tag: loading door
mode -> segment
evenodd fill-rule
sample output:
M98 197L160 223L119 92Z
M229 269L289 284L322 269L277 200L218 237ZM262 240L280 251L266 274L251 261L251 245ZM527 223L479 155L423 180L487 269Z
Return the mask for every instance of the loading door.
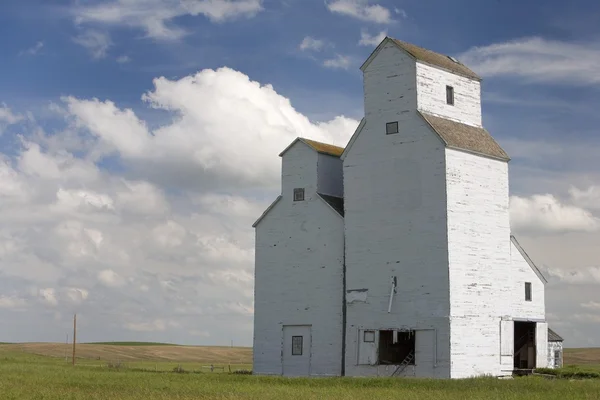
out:
M302 325L288 326L283 326L283 355L282 359L283 365L283 375L288 376L308 376L310 373L311 349L311 325Z

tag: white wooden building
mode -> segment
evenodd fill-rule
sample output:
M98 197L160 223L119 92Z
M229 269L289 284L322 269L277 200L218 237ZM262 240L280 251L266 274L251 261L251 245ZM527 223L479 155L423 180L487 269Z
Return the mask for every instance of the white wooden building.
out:
M544 287L546 280L511 233L509 219L508 156L482 125L480 88L481 79L467 67L452 58L391 38L385 38L362 66L364 85L364 117L345 149L299 137L282 152L282 193L254 224L256 236L255 275L254 373L293 376L402 376L461 378L486 374L498 376L511 374L515 368L531 369L548 365L548 328L545 316Z

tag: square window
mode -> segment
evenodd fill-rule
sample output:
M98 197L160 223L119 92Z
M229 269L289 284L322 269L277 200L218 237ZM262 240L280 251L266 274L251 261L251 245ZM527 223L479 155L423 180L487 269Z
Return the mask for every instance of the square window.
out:
M304 188L295 188L294 191L294 201L304 201Z
M454 105L454 90L452 86L446 86L446 98L447 104L452 105Z
M292 355L302 355L303 349L303 337L301 336L293 336L292 339Z
M371 343L375 342L375 331L365 331L364 334L364 342Z
M531 283L529 282L525 282L525 300L528 301L532 301Z
M397 120L396 122L390 122L386 123L386 134L394 134L399 132L398 124Z

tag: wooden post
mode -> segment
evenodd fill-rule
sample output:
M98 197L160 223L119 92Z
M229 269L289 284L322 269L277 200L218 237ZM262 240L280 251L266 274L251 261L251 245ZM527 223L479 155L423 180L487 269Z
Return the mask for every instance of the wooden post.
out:
M73 351L72 362L73 366L75 365L76 347L76 314L74 314L73 331L74 329L73 336Z

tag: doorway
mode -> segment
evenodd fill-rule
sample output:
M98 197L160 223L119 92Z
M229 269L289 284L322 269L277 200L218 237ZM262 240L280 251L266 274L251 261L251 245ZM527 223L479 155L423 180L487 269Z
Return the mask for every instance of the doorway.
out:
M284 325L283 330L282 373L285 376L310 376L311 347L311 325Z
M514 369L536 369L536 323L534 322L514 321Z

